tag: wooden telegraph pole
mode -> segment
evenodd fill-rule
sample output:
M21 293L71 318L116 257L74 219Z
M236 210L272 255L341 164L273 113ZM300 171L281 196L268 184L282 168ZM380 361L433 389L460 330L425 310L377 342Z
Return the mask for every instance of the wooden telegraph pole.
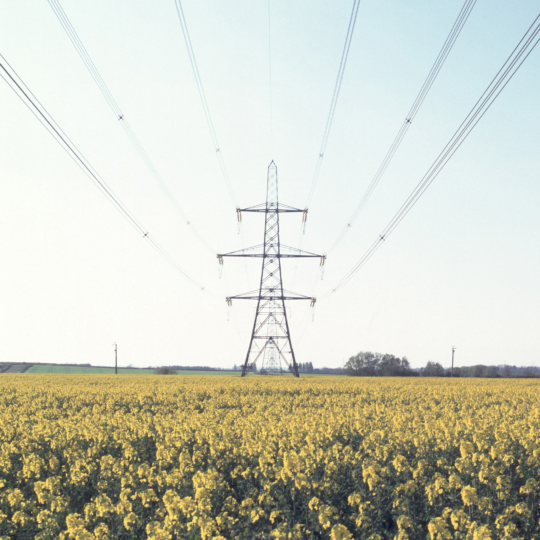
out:
M451 373L451 377L453 377L454 367L454 355L456 348L454 345L452 348L452 362Z

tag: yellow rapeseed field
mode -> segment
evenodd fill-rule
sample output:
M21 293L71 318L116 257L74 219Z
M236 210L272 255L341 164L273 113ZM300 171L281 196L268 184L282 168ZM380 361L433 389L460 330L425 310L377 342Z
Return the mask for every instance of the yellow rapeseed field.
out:
M535 380L388 379L260 377L115 376L0 375L0 539L198 539L347 538L373 539L540 539L540 386Z

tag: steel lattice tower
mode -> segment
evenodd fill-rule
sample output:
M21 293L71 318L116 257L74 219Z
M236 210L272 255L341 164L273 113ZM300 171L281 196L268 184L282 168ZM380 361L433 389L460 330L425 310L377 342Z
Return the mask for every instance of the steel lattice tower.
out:
M279 232L279 213L303 213L303 221L307 220L307 211L279 203L278 198L278 185L277 168L273 160L268 167L266 203L242 209L237 209L238 221L242 220L242 212L257 212L265 214L265 225L264 244L225 254L218 254L219 263L223 265L223 257L259 257L263 259L260 286L259 290L228 297L227 301L230 306L233 299L244 299L257 300L257 308L248 351L242 369L242 376L246 376L258 362L261 372L282 372L282 359L293 376L300 377L291 340L285 302L287 300L310 300L312 307L317 299L287 291L283 287L281 265L281 258L320 258L320 265L324 264L325 257L281 244Z

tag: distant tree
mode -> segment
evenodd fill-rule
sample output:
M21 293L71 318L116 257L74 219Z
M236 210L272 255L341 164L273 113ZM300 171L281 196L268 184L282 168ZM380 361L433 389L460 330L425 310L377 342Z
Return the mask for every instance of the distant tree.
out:
M499 371L497 366L484 366L483 375L482 374L483 377L492 378L500 377Z
M474 365L476 366L471 366L471 376L477 378L481 378L485 376L485 370L486 366L482 365Z
M453 373L453 377L460 377L462 376L462 372L460 367L454 367ZM450 376L451 370L448 370L447 375Z
M536 377L536 374L528 367L523 371L522 376L522 377L527 378L532 378Z
M425 377L445 377L445 371L442 365L436 362L428 361L425 367L421 371L421 375Z
M163 375L175 375L177 371L170 367L163 366L154 370L154 374Z
M501 375L506 378L508 378L512 376L512 370L510 366L508 365L504 365L500 371Z
M371 352L361 352L351 357L345 362L344 370L347 375L354 376L375 376L379 361L375 354Z
M487 378L499 377L499 369L497 366L475 365L472 366L465 366L461 368L462 373L462 377Z
M386 354L380 359L379 366L380 376L402 376L407 375L410 371L410 364L406 356L401 359L390 354Z
M410 364L406 357L401 359L390 354L386 354L367 352L361 352L356 355L349 358L344 367L344 373L351 376L409 376L415 374L410 368Z

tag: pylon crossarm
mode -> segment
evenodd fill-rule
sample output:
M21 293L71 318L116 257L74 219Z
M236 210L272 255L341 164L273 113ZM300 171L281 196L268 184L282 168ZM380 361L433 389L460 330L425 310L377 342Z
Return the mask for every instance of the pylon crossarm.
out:
M257 249L264 248L264 244L259 244L259 245L239 250L224 254L217 254L218 259L222 260L223 257L255 257L262 258L266 257L271 258L321 258L321 266L324 262L326 256L309 252L307 251L280 244L280 252L270 254L266 252L253 253L251 252ZM273 248L277 249L277 244L269 243L267 247ZM270 240L274 241L275 237Z
M294 300L305 300L316 301L313 297L303 295L286 290L282 290L277 286L272 288L251 291L237 295L228 297L230 299L251 299L272 300L287 300L291 299Z
M263 253L255 254L237 254L233 252L229 254L220 254L219 257L242 257L263 258L265 257L270 258L274 257L275 258L319 258L321 255L314 255L308 254L310 255L296 254L282 254L284 253L268 254Z
M285 336L267 335L254 335L253 339L256 340L267 340L271 338L277 341L278 340L285 340L285 342L289 342L289 338Z
M322 255L306 251L298 248L292 247L282 244L280 244L280 253L283 253L284 250L288 250L294 253L295 253L299 254L295 256L314 257L315 258L320 257L327 257ZM288 255L290 256L294 256L295 255Z
M312 297L304 296L298 295L300 296L270 295L258 295L259 291L256 291L256 294L248 296L242 295L227 297L231 300L235 299L238 300L242 299L251 300L277 300L281 301L296 300L308 300L312 301ZM249 294L248 292L244 294Z
M287 205L280 203L272 203L271 202L267 210L267 203L262 203L251 207L240 209L240 212L255 212L266 213L268 209L268 211L272 212L285 213L290 213L305 212L305 210L297 208Z
M227 298L234 299L244 299L251 296L256 295L258 296L259 290L254 290L256 291L252 291L240 294L241 295L231 296Z
M293 295L295 298L300 299L310 300L313 298L308 296L307 296L296 293L283 289L283 293L287 295Z
M232 256L240 257L243 256L253 256L250 252L254 250L264 248L264 244L260 244L255 246L244 248L240 250L234 251L229 253L221 254L217 254L218 259L222 259L223 257Z

